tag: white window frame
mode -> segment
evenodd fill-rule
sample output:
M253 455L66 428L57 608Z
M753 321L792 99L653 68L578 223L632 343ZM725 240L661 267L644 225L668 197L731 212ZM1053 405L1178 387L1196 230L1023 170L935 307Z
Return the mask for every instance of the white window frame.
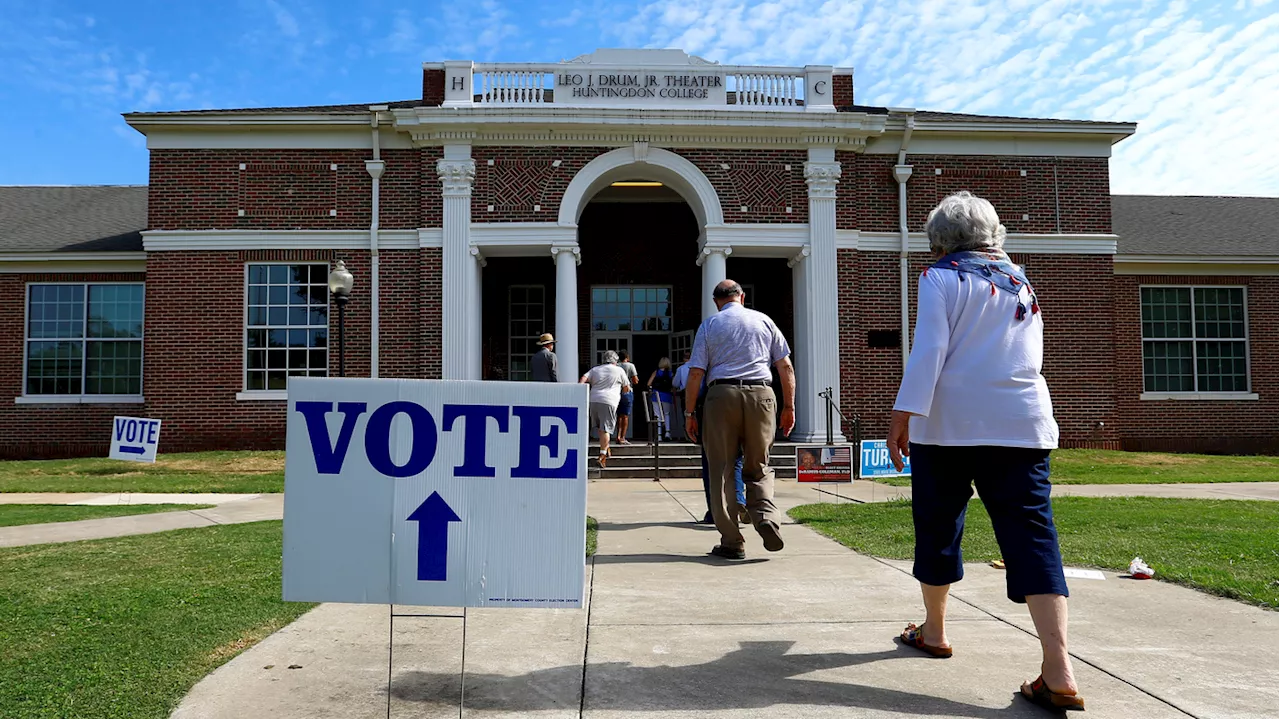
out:
M245 261L243 265L241 338L242 350L242 361L240 370L241 388L236 394L237 401L266 401L287 400L287 390L251 390L247 388L248 356L248 332L251 328L248 324L249 296L249 276L250 266L269 265L295 266L300 265L323 265L326 269L326 277L332 270L332 262L323 260L317 261L308 260L304 261ZM326 336L326 376L331 371L333 357L332 346L333 336ZM332 314L333 308L332 293L328 293L327 316L326 330L331 329L333 322ZM252 329L265 329L260 326L256 326Z
M1139 286L1139 330L1141 339L1140 356L1142 364L1142 379L1143 389L1139 400L1150 401L1174 400L1191 401L1256 401L1260 396L1252 391L1252 375L1250 341L1248 285L1143 284ZM1151 392L1146 391L1145 348L1147 342L1192 342L1192 356L1193 384L1199 387L1198 360L1198 341L1227 341L1243 343L1245 348L1246 391L1209 392L1199 391L1173 392L1169 391ZM1191 329L1191 336L1182 338L1147 338L1142 329L1142 289L1189 289ZM1196 336L1196 290L1239 289L1242 293L1244 338L1200 338Z
M137 404L145 402L143 392L136 395L102 394L87 394L83 391L87 385L87 347L90 340L87 336L89 286L118 285L139 285L142 289L142 304L143 318L142 335L135 340L144 348L141 359L140 388L144 387L145 377L145 338L146 292L145 281L57 281L53 282L26 282L24 288L24 299L21 395L15 398L15 404ZM81 368L81 394L28 394L29 345L34 340L29 336L31 309L31 286L84 286L84 313L80 341L82 349Z
M674 327L674 315L675 311L674 294L674 286L669 284L598 284L589 286L588 302L594 305L594 289L611 290L627 289L633 292L637 289L665 289L668 293L666 302L669 306L671 314L668 318L672 327ZM674 330L637 330L633 327L629 330L595 330L594 325L595 317L593 313L593 309L589 308L587 312L592 333L601 334L629 333L635 335L669 335ZM634 294L630 294L629 306L634 307ZM629 317L634 320L634 311Z

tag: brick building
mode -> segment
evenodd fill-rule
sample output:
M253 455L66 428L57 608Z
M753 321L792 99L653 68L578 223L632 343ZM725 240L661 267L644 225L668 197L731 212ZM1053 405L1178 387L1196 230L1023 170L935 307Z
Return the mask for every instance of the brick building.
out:
M345 319L348 376L525 380L536 335L556 332L562 373L571 381L606 349L628 348L646 374L662 355L680 359L710 304L710 285L728 275L742 282L752 305L772 315L793 343L799 383L796 438L824 437L826 410L817 393L828 387L867 437L882 436L905 356L915 278L927 261L924 217L943 195L965 188L992 200L1009 231L1006 249L1027 269L1045 308L1047 375L1065 446L1275 452L1277 444L1276 328L1277 204L1274 199L1114 197L1109 192L1110 148L1136 130L1132 123L994 117L856 105L851 70L820 66L796 68L722 66L674 50L602 51L557 64L426 63L421 99L382 104L129 114L126 121L148 138L151 180L146 188L0 188L0 287L25 300L0 307L0 390L15 400L0 404L0 457L104 453L111 415L136 414L163 419L166 449L282 447L288 376L337 374L337 317L324 284L333 262L342 259L357 279Z

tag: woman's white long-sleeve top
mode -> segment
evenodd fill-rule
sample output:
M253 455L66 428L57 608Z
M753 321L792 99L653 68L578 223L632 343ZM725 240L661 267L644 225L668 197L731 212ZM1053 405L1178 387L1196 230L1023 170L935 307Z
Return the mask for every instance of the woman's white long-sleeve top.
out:
M932 268L920 277L914 341L894 409L912 413L909 429L912 443L949 446L997 446L1056 449L1059 435L1046 382L1041 373L1043 358L1043 314L1028 312L1023 320L1015 318L1018 302L1030 309L1029 291L1023 286L1018 295L996 289L983 278L967 274L962 282L958 271Z

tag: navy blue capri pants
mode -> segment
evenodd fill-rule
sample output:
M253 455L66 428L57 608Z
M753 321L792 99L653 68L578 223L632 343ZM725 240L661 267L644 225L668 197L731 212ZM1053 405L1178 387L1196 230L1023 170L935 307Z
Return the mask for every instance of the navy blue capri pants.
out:
M967 507L975 489L988 512L1006 569L1007 595L1013 602L1024 603L1026 595L1053 594L1068 596L1050 500L1050 450L990 446L962 447L910 444L912 480L912 512L916 538L913 574L923 585L940 586L958 582L963 576L961 544Z

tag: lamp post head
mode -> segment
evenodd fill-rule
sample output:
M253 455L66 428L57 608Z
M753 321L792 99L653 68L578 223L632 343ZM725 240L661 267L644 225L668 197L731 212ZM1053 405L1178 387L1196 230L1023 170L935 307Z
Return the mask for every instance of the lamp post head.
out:
M352 289L354 280L353 276L346 268L343 260L337 260L333 269L328 276L328 284L330 292L342 300L346 300Z

